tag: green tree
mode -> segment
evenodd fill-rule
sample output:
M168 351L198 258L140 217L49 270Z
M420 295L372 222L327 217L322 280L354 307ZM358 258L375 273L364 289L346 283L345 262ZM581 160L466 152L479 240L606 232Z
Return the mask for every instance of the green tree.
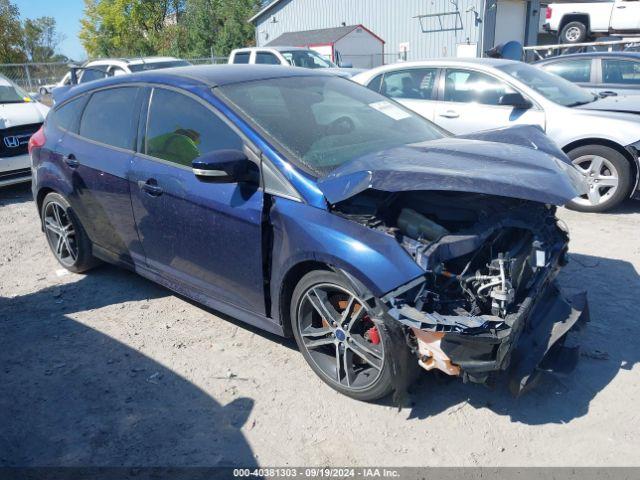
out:
M25 56L21 48L22 42L22 30L19 18L19 9L9 0L0 0L0 63L9 63L24 62Z
M29 61L38 62L50 61L56 57L56 50L58 46L63 39L63 36L57 32L55 19L52 17L42 17L35 19L29 19L25 20L23 28L23 49Z

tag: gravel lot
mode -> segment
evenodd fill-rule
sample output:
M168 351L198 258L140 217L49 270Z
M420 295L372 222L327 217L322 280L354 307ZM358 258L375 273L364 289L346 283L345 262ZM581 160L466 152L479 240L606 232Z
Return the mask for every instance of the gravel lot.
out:
M525 397L513 400L502 385L494 390L424 374L411 395L413 405L399 411L388 403L364 404L335 393L314 376L291 341L280 339L203 309L131 273L105 265L85 276L65 273L48 250L27 185L0 190L0 461L0 465L98 465L165 466L249 464L270 465L555 466L640 465L639 419L640 377L640 319L637 311L640 297L640 202L629 202L612 214L595 215L561 211L572 232L572 260L562 277L563 283L586 287L590 295L592 322L583 336L583 358L574 374L561 382L552 379Z

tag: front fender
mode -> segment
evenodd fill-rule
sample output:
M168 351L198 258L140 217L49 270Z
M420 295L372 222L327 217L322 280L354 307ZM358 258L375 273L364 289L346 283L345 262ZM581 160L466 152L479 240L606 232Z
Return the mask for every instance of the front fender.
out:
M291 269L303 262L312 261L330 265L354 277L375 296L380 296L424 274L423 271L393 237L348 220L328 211L283 198L275 198L270 213L273 243L271 261L271 297L273 301L272 311L275 317L279 311L278 301L285 277Z

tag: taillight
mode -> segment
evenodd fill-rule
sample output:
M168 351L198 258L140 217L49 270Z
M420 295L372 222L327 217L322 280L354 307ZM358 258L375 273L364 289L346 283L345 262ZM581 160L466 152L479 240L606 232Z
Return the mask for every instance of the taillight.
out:
M30 155L34 148L40 148L44 146L46 139L44 132L44 124L40 129L31 136L28 143L28 151Z
M547 20L551 19L552 15L552 9L551 7L547 7L545 16L546 20Z

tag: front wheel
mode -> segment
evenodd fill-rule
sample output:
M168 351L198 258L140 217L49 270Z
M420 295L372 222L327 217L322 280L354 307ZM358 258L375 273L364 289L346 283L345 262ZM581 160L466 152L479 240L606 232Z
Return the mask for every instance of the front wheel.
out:
M41 213L42 225L50 248L56 259L63 267L72 272L79 273L86 271L100 263L91 253L91 243L80 222L67 201L63 196L52 192L45 196L42 204Z
M570 151L568 155L574 165L583 176L588 188L587 194L573 200L567 204L567 208L584 212L603 212L616 206L629 196L632 180L632 175L630 163L621 153L612 148L600 145L586 145Z
M569 23L562 28L560 35L560 43L568 44L579 43L584 42L587 38L587 27L583 23L576 21Z
M392 350L389 337L373 322L369 306L353 292L340 275L329 271L313 271L303 277L293 292L290 314L294 336L302 355L313 370L323 381L339 392L356 399L364 401L372 401L386 396L393 390L390 355Z

